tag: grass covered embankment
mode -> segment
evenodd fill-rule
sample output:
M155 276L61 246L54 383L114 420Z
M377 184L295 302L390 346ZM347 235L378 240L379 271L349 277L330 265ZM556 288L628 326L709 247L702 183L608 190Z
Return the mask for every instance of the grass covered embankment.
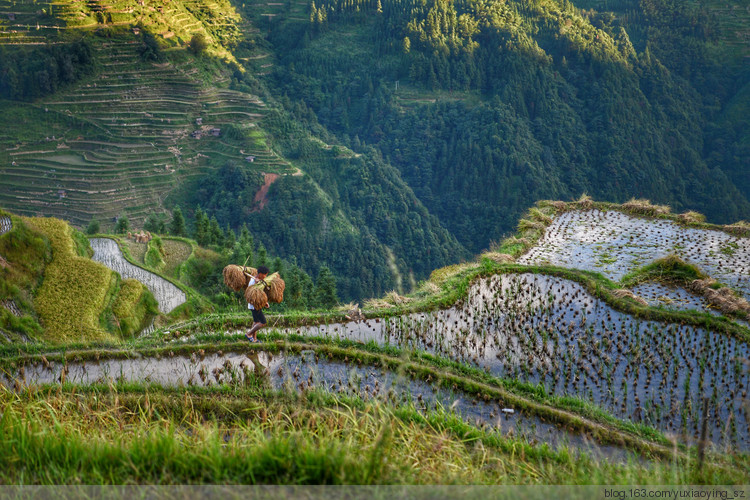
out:
M13 229L0 236L0 251L7 263L0 271L0 299L13 300L22 312L21 316L15 317L5 309L1 309L3 329L53 344L71 341L87 341L117 340L131 335L143 327L146 319L157 312L155 300L148 290L139 282L120 279L117 274L89 258L90 250L87 238L62 220L51 218L22 218L13 216Z
M0 446L0 459L15 466L0 471L1 482L32 484L80 483L113 484L137 483L158 484L217 483L228 484L675 484L742 484L748 480L746 462L715 464L708 461L699 469L693 459L619 464L528 445L467 424L455 416L440 410L423 414L408 406L394 407L350 397L338 397L314 390L301 395L273 392L260 386L168 389L139 384L134 385L45 388L18 394L2 393L0 399L6 410L0 420L0 431L5 437Z

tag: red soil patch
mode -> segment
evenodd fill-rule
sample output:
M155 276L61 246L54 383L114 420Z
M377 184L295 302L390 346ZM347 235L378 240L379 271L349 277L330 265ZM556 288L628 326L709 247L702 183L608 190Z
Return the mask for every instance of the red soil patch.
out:
M267 195L270 187L279 177L279 174L271 173L266 173L264 176L264 183L255 195L254 198L254 202L257 206L256 210L258 211L264 209L268 201Z

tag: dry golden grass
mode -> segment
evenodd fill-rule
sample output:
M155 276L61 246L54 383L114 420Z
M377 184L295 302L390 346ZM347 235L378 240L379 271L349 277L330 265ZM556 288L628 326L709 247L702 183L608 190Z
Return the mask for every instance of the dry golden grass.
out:
M635 214L653 216L664 215L669 214L671 210L669 206L665 205L654 205L649 200L643 199L636 199L634 198L622 205L623 208L628 211Z
M694 211L689 211L678 215L678 220L685 224L696 224L705 223L706 219L705 215Z
M50 240L53 251L53 260L45 269L43 281L35 299L35 307L45 330L45 339L56 342L75 340L94 340L111 339L112 335L100 326L99 317L110 301L118 280L117 275L106 267L87 258L77 256L71 234L72 229L65 221L52 218L23 219L31 226L45 234Z
M413 301L414 299L398 294L394 289L386 294L386 299L396 305L400 305L408 303Z
M585 193L583 193L579 199L574 202L577 207L582 210L589 210L593 208L593 202L592 198Z
M481 256L500 264L515 263L515 258L508 254L496 252L485 252Z
M644 299L642 297L638 296L631 291L626 289L617 289L612 292L613 295L618 298L629 298L635 301L644 306L648 306L648 302Z

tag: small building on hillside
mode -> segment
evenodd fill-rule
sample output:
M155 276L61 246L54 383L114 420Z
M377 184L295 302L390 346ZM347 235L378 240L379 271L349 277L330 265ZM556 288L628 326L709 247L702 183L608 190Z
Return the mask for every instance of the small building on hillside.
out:
M192 138L197 139L201 139L202 135L202 133L200 130L196 130L190 134Z
M245 159L248 162L253 163L255 159L255 156L251 156L246 156Z
M197 117L195 121L196 121L196 125L201 126L202 124L202 117Z
M210 131L210 132L213 136L218 137L220 136L221 130L220 128L212 128Z

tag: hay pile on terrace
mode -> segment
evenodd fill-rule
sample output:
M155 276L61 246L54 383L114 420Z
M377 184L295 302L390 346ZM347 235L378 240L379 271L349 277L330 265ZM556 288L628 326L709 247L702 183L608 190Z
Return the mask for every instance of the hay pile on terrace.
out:
M617 298L624 298L626 297L631 299L644 306L648 306L648 302L644 299L642 297L638 296L631 291L626 289L617 289L611 293Z
M585 210L589 210L593 208L594 204L592 198L584 193L575 203L579 209Z
M711 278L694 280L689 287L692 291L705 297L710 304L724 314L733 314L742 311L750 314L750 305L747 300L741 297L737 296L733 290L727 287L716 288L716 280Z
M689 211L678 215L678 220L684 224L688 225L691 224L699 224L705 222L706 218L703 214L693 211Z
M665 215L671 212L670 206L664 205L654 205L649 200L643 199L636 199L634 198L623 204L623 208L632 213L640 215L654 216Z
M399 294L394 290L386 293L386 299L397 305L406 304L414 300L408 297L403 296Z
M744 221L740 221L733 224L724 226L724 229L728 232L734 235L742 237L750 237L750 223Z
M508 254L497 252L487 252L481 255L499 264L507 264L515 262L515 258Z
M233 290L236 291L242 291L248 286L250 275L254 275L258 272L255 268L238 266L239 265L228 265L223 270L224 283Z

